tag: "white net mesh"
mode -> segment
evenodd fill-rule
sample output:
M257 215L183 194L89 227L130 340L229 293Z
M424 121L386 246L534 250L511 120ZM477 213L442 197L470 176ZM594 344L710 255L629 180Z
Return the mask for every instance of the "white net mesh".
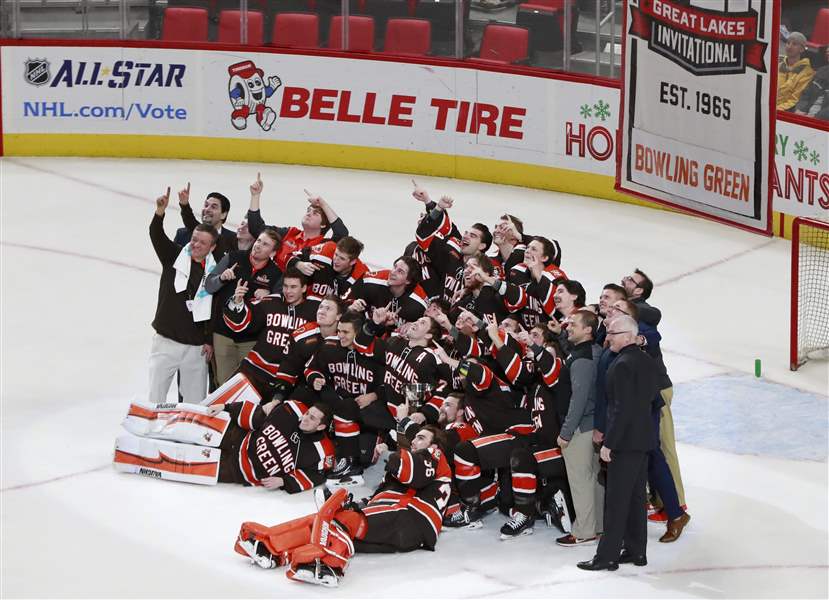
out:
M810 359L826 356L829 351L829 223L804 219L795 221L795 228L799 229L799 242L792 247L796 255L797 262L796 319L797 326L796 338L791 341L796 344L796 358L793 352L793 370Z

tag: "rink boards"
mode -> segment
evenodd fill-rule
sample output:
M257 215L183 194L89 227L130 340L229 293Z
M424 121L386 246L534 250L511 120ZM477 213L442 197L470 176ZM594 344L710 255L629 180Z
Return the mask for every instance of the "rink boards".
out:
M46 155L184 158L305 164L418 173L525 186L640 203L613 190L616 160L615 143L620 92L616 82L557 74L531 76L439 61L401 62L377 57L345 58L333 56L244 52L215 45L200 48L121 47L109 42L57 45L22 41L2 48L2 149L5 156ZM778 120L773 174L775 234L788 234L792 215L829 219L829 132L792 122Z

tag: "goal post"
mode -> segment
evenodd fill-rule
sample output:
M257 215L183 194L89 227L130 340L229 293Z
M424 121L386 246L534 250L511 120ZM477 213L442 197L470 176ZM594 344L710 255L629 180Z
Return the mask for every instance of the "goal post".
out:
M829 223L809 218L798 217L793 220L792 235L790 351L790 370L796 370L808 360L819 357L829 356Z

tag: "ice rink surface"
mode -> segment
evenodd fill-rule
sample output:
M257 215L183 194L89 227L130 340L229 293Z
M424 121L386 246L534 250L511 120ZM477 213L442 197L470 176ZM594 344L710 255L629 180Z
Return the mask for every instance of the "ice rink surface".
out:
M262 571L231 550L242 520L272 524L313 511L313 497L224 485L204 487L116 474L110 466L114 441L130 400L145 398L147 362L160 268L147 235L156 196L171 185L173 192L165 226L170 236L180 224L175 193L190 180L196 208L210 190L222 191L234 202L229 223L238 223L248 206L248 187L260 169L265 185L262 210L266 223L297 225L306 205L304 187L327 198L367 249L363 258L374 265L389 265L413 236L420 205L411 198L411 178L406 175L292 166L184 161L5 158L0 161L2 284L2 482L2 597L435 597L439 598L692 597L828 597L829 593L826 438L829 373L826 362L809 364L796 373L788 372L789 241L765 238L683 215L563 194L426 177L415 178L436 197L446 193L456 198L452 216L462 229L477 220L492 224L506 210L523 218L527 231L559 239L566 273L583 283L593 303L603 286L640 266L657 283L651 302L661 308L664 357L675 386L674 402L681 463L691 523L674 545L656 542L664 527L650 526L648 566L595 574L577 570L575 562L591 558L595 548L564 549L553 544L557 532L538 525L534 535L507 543L497 540L503 516L490 516L481 530L442 533L436 552L356 556L338 591L291 583L281 571ZM745 382L757 357L763 361L763 380ZM796 418L788 418L791 403L797 404Z

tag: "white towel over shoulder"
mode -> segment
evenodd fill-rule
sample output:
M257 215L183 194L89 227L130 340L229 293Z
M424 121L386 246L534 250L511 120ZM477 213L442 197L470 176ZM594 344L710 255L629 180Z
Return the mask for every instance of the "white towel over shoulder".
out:
M205 273L201 280L197 291L193 299L192 312L194 322L208 321L211 317L212 295L208 293L204 287L207 275L211 273L217 264L212 253L208 253L205 262ZM186 289L189 280L192 261L190 242L181 251L173 265L176 272L174 283L175 292L180 293Z

